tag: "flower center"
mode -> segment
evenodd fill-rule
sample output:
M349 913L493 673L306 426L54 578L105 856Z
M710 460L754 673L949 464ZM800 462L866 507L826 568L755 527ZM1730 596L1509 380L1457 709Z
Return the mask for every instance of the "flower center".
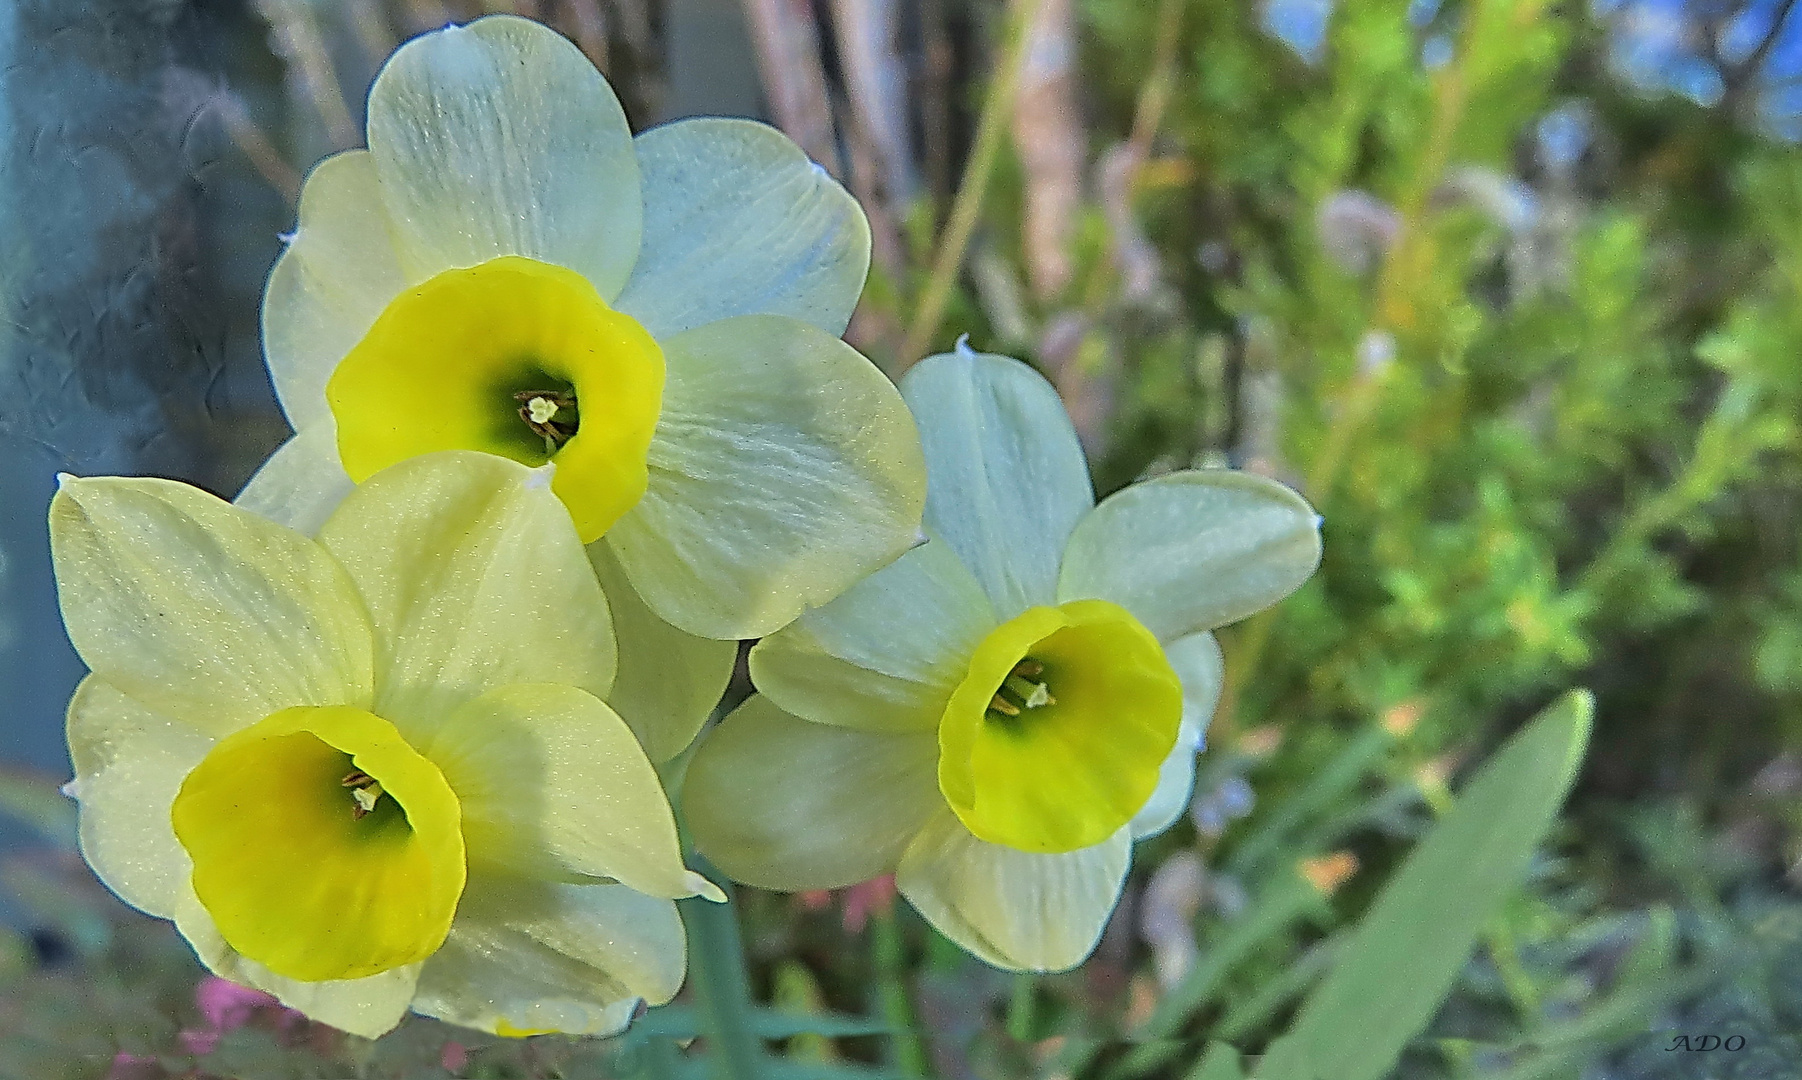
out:
M973 653L967 675L952 694L940 722L939 785L949 804L971 833L988 842L1040 853L1069 851L1099 843L1130 821L1155 791L1160 766L1175 744L1182 711L1181 685L1154 636L1124 609L1103 600L1080 600L1053 607L1033 607L990 633Z
M647 453L661 409L665 362L659 346L635 320L610 308L585 278L565 268L510 255L467 268L445 271L396 297L334 371L325 391L337 424L339 452L348 474L358 482L403 459L443 449L469 449L495 453L535 467L553 461L558 465L550 486L569 508L584 542L597 539L642 497L648 481Z
M465 873L460 806L436 766L413 750L387 721L360 709L300 707L280 711L218 743L184 781L170 812L176 835L193 862L192 887L228 945L280 975L306 981L359 978L425 959L443 942L463 888Z

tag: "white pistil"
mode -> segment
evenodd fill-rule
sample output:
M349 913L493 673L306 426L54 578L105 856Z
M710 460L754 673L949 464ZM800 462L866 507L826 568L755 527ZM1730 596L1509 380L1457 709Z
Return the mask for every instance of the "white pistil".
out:
M559 405L545 397L539 396L531 399L527 404L527 409L530 420L537 424L546 424L559 412Z

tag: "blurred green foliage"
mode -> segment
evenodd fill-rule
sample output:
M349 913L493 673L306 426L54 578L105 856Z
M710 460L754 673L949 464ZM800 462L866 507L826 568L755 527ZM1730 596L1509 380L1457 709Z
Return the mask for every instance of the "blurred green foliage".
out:
M1594 691L1596 729L1570 804L1394 1075L1405 1080L1772 1077L1802 1068L1802 587L1802 158L1744 122L1740 109L1632 90L1612 72L1602 9L1532 0L1341 3L1312 62L1261 28L1248 5L1217 0L1080 0L1073 17L1075 107L1057 117L1088 149L1062 243L1072 272L1045 274L1027 210L1057 178L1005 139L933 348L968 332L975 347L1024 355L1059 385L1091 452L1099 493L1177 467L1232 465L1272 474L1302 489L1325 516L1326 563L1302 593L1224 636L1229 679L1187 821L1140 849L1128 892L1094 959L1070 974L1018 978L984 968L885 897L799 899L741 890L744 974L701 973L743 987L760 1057L771 1076L857 1068L944 1078L1238 1076L1283 1033L1397 866L1450 808L1458 778L1567 687ZM251 1024L199 1058L179 1052L197 971L167 928L122 911L64 855L18 866L6 879L43 930L0 943L0 1077L98 1076L117 1053L156 1056L155 1075L327 1076L492 1076L672 1075L707 1068L707 1007L685 997L620 1043L485 1039L416 1019L376 1047L326 1033ZM284 49L227 64L277 103L228 114L231 143L277 189L331 143L335 108L316 94L319 57L334 58L350 102L384 42L457 5L293 1L258 5ZM913 34L949 33L949 80L915 104L950 118L920 150L928 163L965 154L1007 21L991 0L939 0L905 7ZM893 371L943 240L952 191L933 185L894 213L897 248L879 261L852 337ZM628 16L659 4L509 5L570 22L585 9L619 17L600 43L635 120L647 116L667 76ZM1744 1037L1736 1053L1667 1051L1679 1033ZM0 806L41 818L44 800L20 788ZM295 26L316 28L326 53L295 47Z

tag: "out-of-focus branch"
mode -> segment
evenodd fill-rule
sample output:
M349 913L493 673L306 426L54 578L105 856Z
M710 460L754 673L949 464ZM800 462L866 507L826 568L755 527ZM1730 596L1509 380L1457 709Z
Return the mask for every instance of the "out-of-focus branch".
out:
M898 53L899 7L895 0L831 0L832 19L850 111L869 144L875 159L877 186L883 191L890 208L911 196L917 184L908 123L905 72Z
M576 43L595 66L605 74L609 74L608 40L606 19L598 0L563 0L560 5L564 22Z
M922 358L939 329L993 173L1017 93L1026 40L1025 27L1045 0L1015 0L1011 7L1005 44L982 107L976 140L962 177L947 225L941 237L931 274L895 363L895 376Z
M258 9L274 30L276 52L293 66L300 76L305 96L311 102L323 121L332 143L342 150L361 143L361 131L345 101L336 71L310 7L299 0L259 0Z
M415 33L431 30L443 26L454 19L452 11L440 0L405 0L406 19L409 29Z
M377 0L347 0L345 9L353 31L368 61L372 66L381 64L397 45L398 41L383 5Z
M1023 233L1026 268L1035 296L1042 301L1052 299L1068 287L1075 271L1070 247L1079 202L1085 143L1075 92L1074 12L1072 0L1044 0L1027 28L1024 60L1012 122L1013 140L1024 171L1024 210Z
M246 157L256 171L291 205L297 203L301 187L302 177L283 157L260 127L253 122L243 104L236 96L222 90L210 103L232 141Z
M808 0L743 0L756 51L758 65L766 93L779 127L811 158L837 177L843 177L820 51L818 27Z

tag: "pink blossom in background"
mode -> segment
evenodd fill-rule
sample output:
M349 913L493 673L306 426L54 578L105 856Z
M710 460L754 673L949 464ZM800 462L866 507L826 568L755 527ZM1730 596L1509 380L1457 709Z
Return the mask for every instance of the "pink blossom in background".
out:
M157 1058L153 1056L132 1054L122 1051L116 1054L106 1075L106 1080L162 1080L167 1074L163 1071Z
M441 1052L441 1065L447 1072L456 1073L467 1066L469 1058L467 1049L455 1041L447 1041Z
M248 1024L262 1010L274 1010L280 1029L287 1030L303 1018L301 1014L285 1007L273 996L214 976L206 976L195 987L196 1004L207 1026L199 1029L185 1029L179 1033L179 1039L188 1053L199 1056L213 1052L223 1034Z
M835 894L842 898L843 904L841 923L845 931L850 934L861 933L870 915L889 911L897 894L894 875L887 875L837 890L805 890L794 894L795 901L803 911L821 911L831 905Z

